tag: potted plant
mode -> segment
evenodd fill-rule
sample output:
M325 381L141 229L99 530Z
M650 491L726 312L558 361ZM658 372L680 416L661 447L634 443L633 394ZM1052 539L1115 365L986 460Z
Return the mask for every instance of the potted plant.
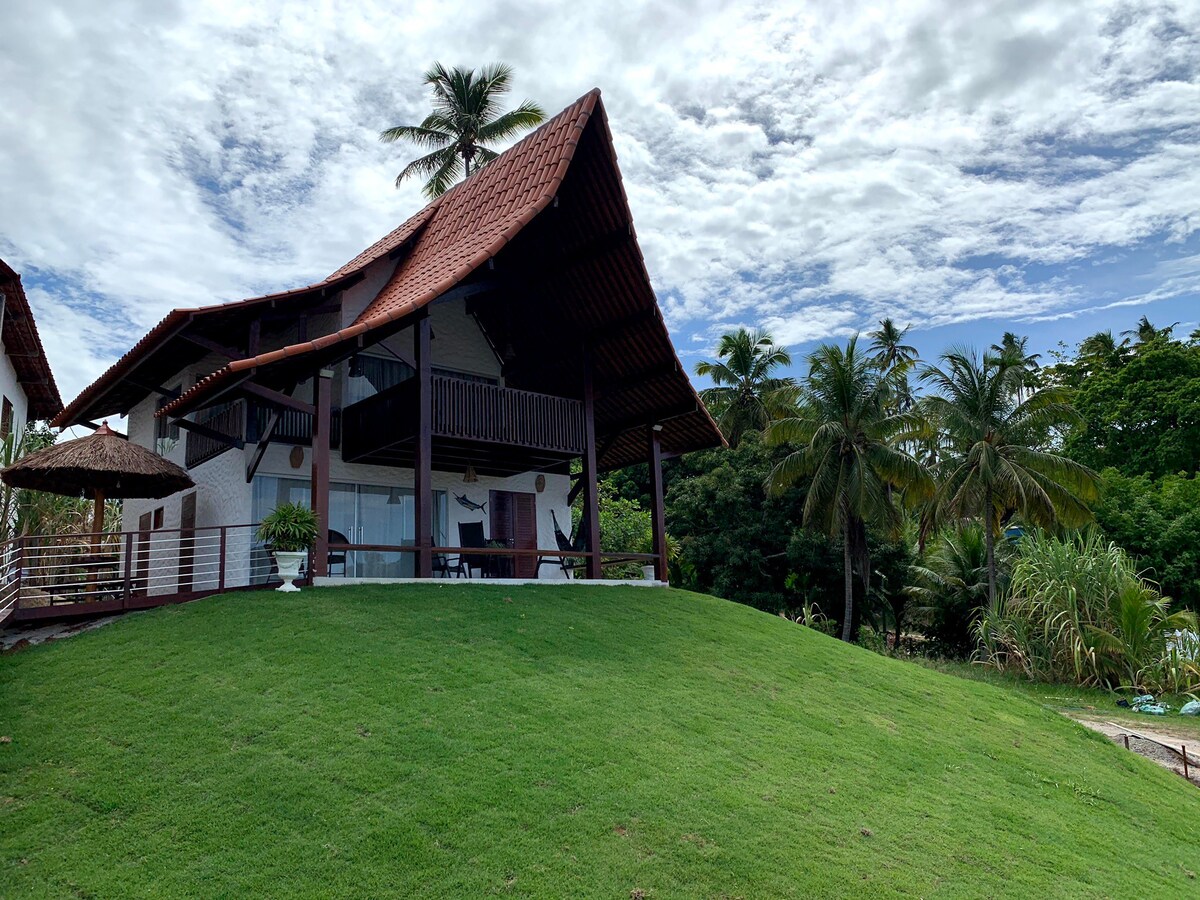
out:
M287 503L278 507L264 518L258 529L258 537L265 542L275 558L278 572L284 583L276 590L287 592L300 590L293 582L299 577L299 571L317 537L317 519L311 508L295 503Z

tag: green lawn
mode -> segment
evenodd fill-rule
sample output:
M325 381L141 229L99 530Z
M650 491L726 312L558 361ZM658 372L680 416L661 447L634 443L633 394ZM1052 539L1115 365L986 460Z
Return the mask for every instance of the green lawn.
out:
M0 764L0 893L10 896L430 896L760 897L833 895L1175 897L1200 893L1194 824L1200 795L1176 776L1107 742L1024 696L851 648L789 622L710 597L646 588L456 586L451 584L230 595L134 616L97 631L0 659Z
M973 680L982 681L1021 693L1049 708L1071 716L1110 721L1136 730L1140 727L1152 730L1165 728L1184 737L1193 736L1200 742L1200 717L1182 716L1178 712L1184 704L1193 699L1191 695L1162 695L1157 698L1170 707L1165 716L1153 716L1117 706L1117 700L1123 696L1128 701L1136 695L1132 692L1114 692L1098 688L1089 688L1070 685L1035 682L972 663L942 660L935 661L914 657L912 661L934 670Z

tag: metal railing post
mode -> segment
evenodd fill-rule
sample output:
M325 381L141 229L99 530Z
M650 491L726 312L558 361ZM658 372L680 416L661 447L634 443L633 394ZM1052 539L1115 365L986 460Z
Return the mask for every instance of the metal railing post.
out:
M226 584L226 567L227 545L227 526L220 526L219 539L218 576L218 591L224 591Z
M15 561L16 574L15 579L16 593L14 609L20 609L22 597L22 583L24 560L24 555L25 536L16 538Z
M128 531L125 536L124 571L122 597L122 609L127 608L132 595L133 579L132 571L133 557L133 533Z

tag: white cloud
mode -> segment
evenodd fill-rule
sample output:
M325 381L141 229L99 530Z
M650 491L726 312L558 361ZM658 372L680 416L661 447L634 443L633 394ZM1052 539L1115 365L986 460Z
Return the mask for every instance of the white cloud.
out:
M435 59L458 65L504 60L517 67L516 98L532 97L554 112L594 85L602 86L646 259L676 332L711 335L720 323L769 324L786 343L845 333L885 314L928 326L1005 315L1050 318L1086 302L1068 277L1026 282L1021 267L1113 258L1143 240L1185 242L1200 226L1194 200L1200 193L1200 6L1151 2L931 2L863 8L846 4L575 2L285 4L146 0L111 4L10 0L0 14L0 179L4 192L0 253L21 270L51 273L63 288L33 294L52 364L67 395L73 395L170 307L233 299L322 277L420 206L419 185L391 188L405 151L375 141L379 128L422 115L421 71ZM1145 296L1195 285L1190 273L1163 272Z

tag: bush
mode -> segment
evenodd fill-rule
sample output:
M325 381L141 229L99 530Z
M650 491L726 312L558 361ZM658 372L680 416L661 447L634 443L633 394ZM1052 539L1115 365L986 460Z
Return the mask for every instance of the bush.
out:
M959 529L949 528L937 535L926 550L922 563L911 567L912 583L907 590L917 606L917 615L924 623L924 632L928 642L927 651L932 655L960 659L968 657L975 648L975 625L988 598L988 577L985 534L980 524L969 524ZM999 575L1005 574L1009 543L999 540L996 549Z
M316 540L318 532L316 516L310 508L296 503L287 503L278 507L264 518L258 529L258 537L269 545L272 550L282 552L303 552L312 547Z
M1195 658L1188 655L1186 643L1172 639L1171 632L1196 632L1196 616L1189 611L1171 612L1169 600L1137 572L1129 555L1115 544L1105 542L1099 534L1063 539L1034 533L1021 540L1007 595L992 609L985 611L976 626L981 661L1002 671L1019 672L1032 679L1156 691L1182 691L1200 687L1200 671Z

